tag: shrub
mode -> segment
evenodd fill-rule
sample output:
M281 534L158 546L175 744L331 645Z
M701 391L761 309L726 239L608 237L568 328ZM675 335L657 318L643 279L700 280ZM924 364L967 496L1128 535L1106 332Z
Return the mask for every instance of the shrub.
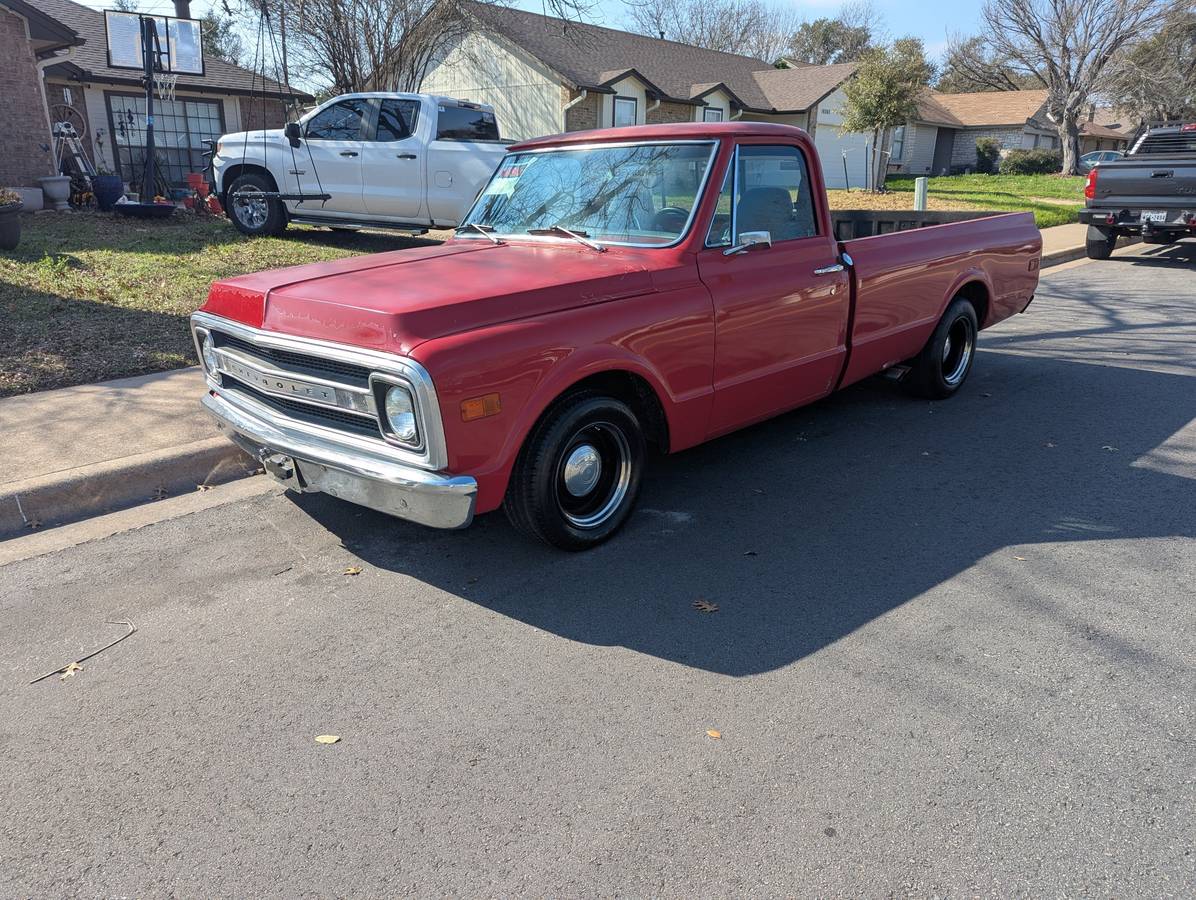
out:
M1010 150L1001 161L999 167L1000 175L1029 175L1058 173L1062 167L1062 157L1061 152L1043 149L1033 150Z
M976 140L977 164L977 172L981 174L992 174L996 173L1000 156L1000 144L995 138L983 137Z

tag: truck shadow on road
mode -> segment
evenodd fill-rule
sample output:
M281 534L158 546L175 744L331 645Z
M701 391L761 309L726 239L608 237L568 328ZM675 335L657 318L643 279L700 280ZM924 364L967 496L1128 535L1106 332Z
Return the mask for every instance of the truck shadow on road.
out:
M800 660L992 556L979 579L993 589L985 616L1001 617L1003 608L1034 612L1090 632L1089 639L1110 655L1150 665L1150 651L1075 621L1055 591L1086 589L1074 580L1097 576L1064 566L1049 544L1196 535L1196 444L1191 433L1175 437L1196 415L1196 381L1192 377L1000 352L982 352L966 391L946 404L910 400L894 385L875 379L806 409L653 464L636 515L621 536L595 551L578 555L558 553L520 538L499 514L482 517L464 533L433 532L357 509L328 497L309 495L295 501L367 563L412 577L539 629L584 644L622 647L687 666L738 677L768 671ZM692 605L701 598L719 605L718 613L701 614Z

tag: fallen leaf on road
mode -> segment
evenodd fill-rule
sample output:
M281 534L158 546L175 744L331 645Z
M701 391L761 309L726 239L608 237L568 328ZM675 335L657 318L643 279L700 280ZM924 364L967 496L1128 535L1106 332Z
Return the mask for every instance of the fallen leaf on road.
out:
M82 671L83 667L77 662L72 662L61 671L60 680L65 680L74 676L78 671Z
M362 572L362 568L358 566L352 566L345 569L342 574L348 576L354 576L358 575Z
M32 519L25 522L25 527L34 530L40 528L42 524L40 520Z
M322 744L333 744L338 742L341 740L340 736L334 735L320 735L315 737L315 741Z
M750 550L742 554L746 557L753 557L758 556L758 551Z
M1050 448L1054 448L1056 445L1052 442L1046 442L1043 447Z
M756 488L753 488L753 493L758 495L762 495L766 492L764 490Z
M706 732L708 736L712 739L721 739L721 731L711 729Z
M717 604L711 602L704 599L698 599L692 604L695 609L703 613L712 613L717 612L719 608Z
M212 486L207 484L200 484L196 486L197 492L206 492L212 490Z
M1119 448L1109 445L1104 445L1101 449L1111 452L1117 452Z
M1024 557L1018 556L1014 556L1013 559L1020 561L1024 561L1027 559Z

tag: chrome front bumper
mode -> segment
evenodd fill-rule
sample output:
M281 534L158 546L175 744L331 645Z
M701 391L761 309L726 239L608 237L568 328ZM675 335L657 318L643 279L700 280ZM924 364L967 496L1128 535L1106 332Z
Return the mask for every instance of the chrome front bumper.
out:
M203 404L223 432L245 450L259 459L274 478L290 489L302 492L322 492L378 511L430 527L450 529L466 527L472 522L478 485L473 477L444 475L389 459L383 446L375 453L359 447L349 447L286 423L253 414L242 405L233 403L211 390L203 397Z

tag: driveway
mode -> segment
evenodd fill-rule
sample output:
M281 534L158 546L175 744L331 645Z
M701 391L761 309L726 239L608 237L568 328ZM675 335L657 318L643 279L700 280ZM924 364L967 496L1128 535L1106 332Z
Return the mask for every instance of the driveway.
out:
M653 465L636 518L620 538L588 555L563 555L519 539L498 514L459 534L425 531L324 498L266 494L0 568L0 896L305 895L1014 895L1191 896L1196 889L1196 305L1193 244L1051 271L1029 313L986 333L968 388L948 403L914 401L883 380ZM27 681L119 636L126 617L140 630L66 680Z

